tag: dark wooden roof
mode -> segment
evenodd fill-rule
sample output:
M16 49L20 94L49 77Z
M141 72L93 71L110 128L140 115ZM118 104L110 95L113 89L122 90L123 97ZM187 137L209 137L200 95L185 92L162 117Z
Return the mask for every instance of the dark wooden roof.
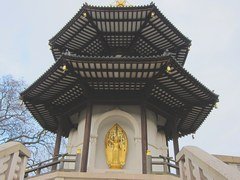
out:
M85 4L73 18L66 24L64 28L57 33L49 42L52 49L52 52L56 61L60 58L62 53L68 51L79 55L90 56L104 56L120 54L124 56L132 56L149 57L163 54L167 50L169 50L178 63L183 66L185 62L191 43L191 41L187 38L169 22L167 18L160 12L154 4L151 4L147 6L125 7L96 7Z
M191 43L191 41L187 38L165 18L153 3L147 6L127 7L96 7L85 4L73 18L49 41L56 63L34 83L20 95L32 114L42 127L52 132L56 132L59 121L63 124L64 130L64 135L68 136L69 130L74 126L69 119L69 116L84 109L88 101L98 104L139 104L144 103L150 109L167 118L169 122L174 119L177 123L177 129L181 136L195 132L200 126L212 109L215 104L218 100L218 96L209 90L199 82L185 70L183 68ZM171 139L171 128L168 122L165 127L168 139ZM63 71L63 66L67 67L67 71ZM167 67L170 67L170 72L166 71Z
M171 56L137 57L114 57L110 56L106 57L90 57L78 56L68 53L64 53L53 66L25 91L21 95L27 107L40 124L46 129L55 132L57 129L58 120L64 122L65 132L66 137L68 132L73 126L67 118L73 113L78 111L84 108L86 101L91 101L97 103L111 103L136 104L142 102L146 103L147 107L169 118L176 118L178 126L178 131L183 135L195 132L200 126L218 100L218 96L204 86L191 75ZM63 65L66 65L68 70L64 73L62 69ZM167 66L171 66L171 72L166 72Z

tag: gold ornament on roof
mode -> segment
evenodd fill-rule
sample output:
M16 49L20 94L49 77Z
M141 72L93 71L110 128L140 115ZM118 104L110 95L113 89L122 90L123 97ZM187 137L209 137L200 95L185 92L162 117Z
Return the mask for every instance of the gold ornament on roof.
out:
M151 15L151 17L154 17L155 16L155 12L152 12Z
M117 0L116 2L116 6L119 7L125 7L126 5L126 0Z
M84 17L87 17L87 13L85 11L83 14Z
M64 72L68 71L67 66L65 65L62 66L63 73L66 73Z
M107 133L105 137L105 150L107 163L110 169L122 169L125 164L126 160L127 151L128 147L128 141L127 136L124 130L117 124L115 124Z
M172 69L170 66L167 66L166 71L168 73L170 73Z

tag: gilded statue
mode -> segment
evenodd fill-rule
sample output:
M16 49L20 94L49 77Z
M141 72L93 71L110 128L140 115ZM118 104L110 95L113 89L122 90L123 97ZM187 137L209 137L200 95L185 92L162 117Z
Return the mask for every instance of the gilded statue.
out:
M124 130L117 124L115 124L107 133L105 137L105 150L107 163L110 169L122 169L125 164L126 160L127 151L128 145L128 141L127 136Z

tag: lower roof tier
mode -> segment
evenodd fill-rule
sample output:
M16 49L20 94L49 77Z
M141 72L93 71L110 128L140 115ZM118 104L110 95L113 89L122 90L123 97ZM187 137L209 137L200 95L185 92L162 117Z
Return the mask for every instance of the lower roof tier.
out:
M69 116L85 106L90 101L97 104L106 103L137 104L144 103L148 108L153 110L168 119L174 119L177 123L177 129L180 135L186 135L190 133L194 133L200 126L206 118L218 100L218 96L208 89L198 81L181 66L170 56L159 56L147 58L119 57L83 57L71 55L64 55L44 74L40 78L21 94L23 101L32 114L42 127L56 133L59 121L65 124L64 134L67 136L69 131L72 127ZM167 132L168 138L171 138L171 133Z

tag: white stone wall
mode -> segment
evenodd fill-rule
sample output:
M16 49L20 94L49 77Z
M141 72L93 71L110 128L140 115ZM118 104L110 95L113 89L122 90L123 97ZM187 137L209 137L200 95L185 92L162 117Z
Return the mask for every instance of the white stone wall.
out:
M84 131L86 111L87 110L83 110L81 113L77 113L72 116L71 119L71 120L73 124L77 124L77 129L72 129L69 134L68 140L67 151L70 154L76 154L78 148L82 149L83 143Z
M147 110L147 126L148 144L148 148L151 152L152 157L153 156L157 156L160 155L167 156L167 151L168 149L166 145L166 139L164 131L157 132L157 125L159 125L164 126L166 121L163 117L157 116L154 112Z
M88 171L93 172L102 172L117 171L115 170L110 170L106 164L105 153L105 146L104 142L107 131L116 123L117 123L123 128L127 135L128 139L128 151L126 160L126 164L121 171L129 173L142 173L142 165L141 138L141 119L140 106L106 106L94 105L93 108L89 150L88 167ZM158 117L152 111L147 111L148 141L149 145L148 146L154 156L167 154L166 141L165 137L164 132L157 132L157 126L160 122L164 126L165 120ZM68 153L75 154L78 147L82 149L84 128L85 124L85 111L82 112L74 115L70 118L74 124L78 124L77 129L72 129L69 135L68 147Z
M131 172L140 172L142 167L138 165L141 164L141 159L138 157L141 157L141 145L140 122L137 116L139 113L139 108L135 106L122 106L118 107L106 106L95 106L93 110L93 114L91 134L91 139L95 138L95 144L91 143L89 158L90 159L89 166L89 171L106 171L106 168L109 172L106 162L105 157L105 146L104 142L107 131L116 123L117 123L123 128L127 135L128 139L128 151L126 160L126 164L123 168L124 171Z

